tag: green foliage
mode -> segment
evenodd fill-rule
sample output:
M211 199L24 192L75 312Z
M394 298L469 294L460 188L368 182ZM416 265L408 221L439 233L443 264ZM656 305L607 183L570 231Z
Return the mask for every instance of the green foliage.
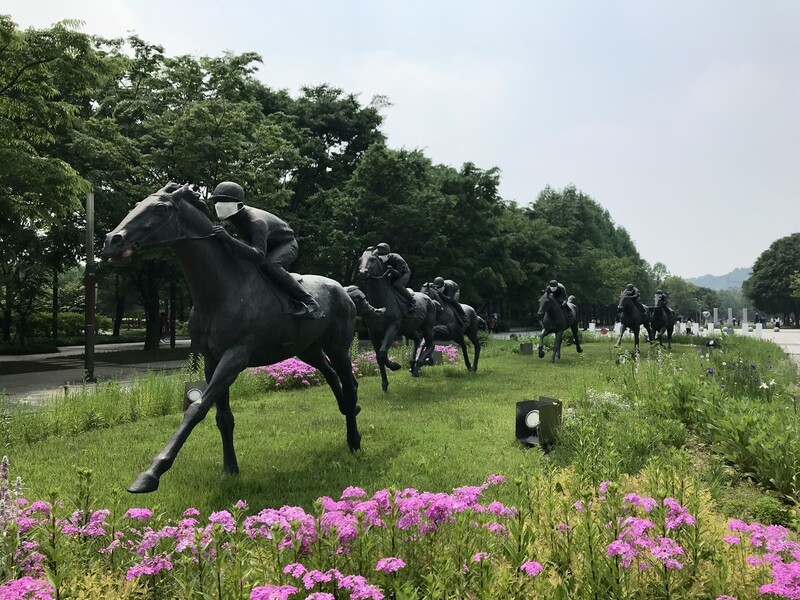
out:
M797 276L800 263L800 233L796 233L774 241L758 258L753 266L752 274L749 279L744 282L743 287L744 294L754 302L757 308L767 313L782 314L793 313L797 315L800 308L800 300L793 293L792 286L793 278Z

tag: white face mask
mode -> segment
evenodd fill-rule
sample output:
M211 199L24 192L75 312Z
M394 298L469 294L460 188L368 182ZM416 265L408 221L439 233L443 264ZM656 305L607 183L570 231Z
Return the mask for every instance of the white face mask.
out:
M386 255L378 255L379 260L380 260L385 263L388 259L388 254Z
M243 208L243 203L239 202L217 202L215 205L215 210L218 217L221 220L227 219L238 212Z
M549 288L551 292L555 292L558 288L558 286L550 286Z

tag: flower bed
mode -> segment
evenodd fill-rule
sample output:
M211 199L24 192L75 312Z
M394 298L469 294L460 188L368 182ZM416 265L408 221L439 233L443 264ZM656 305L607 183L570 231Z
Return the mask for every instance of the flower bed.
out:
M462 486L449 493L421 492L415 489L382 489L370 494L358 487L345 488L338 499L322 496L311 511L293 505L252 511L244 501L204 517L191 507L175 519L146 509L130 509L121 515L89 506L91 482L88 474L72 508L56 500L29 502L21 494L21 482L9 487L8 462L3 459L0 534L0 598L110 597L189 598L201 594L217 598L297 599L468 598L570 597L575 598L800 598L800 547L785 528L731 520L725 527L696 487L656 464L645 477L623 483L603 482L594 490L572 480L568 470L524 473L509 486L503 476L491 475L481 486ZM633 484L661 491L657 494L638 493L627 488ZM504 490L515 505L492 498Z

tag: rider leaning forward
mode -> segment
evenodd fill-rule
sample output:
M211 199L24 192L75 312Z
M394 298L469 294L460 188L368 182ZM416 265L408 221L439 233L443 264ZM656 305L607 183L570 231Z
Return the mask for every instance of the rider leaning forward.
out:
M238 235L241 239L231 236L222 225L214 225L213 235L228 245L236 255L259 266L274 284L296 301L298 305L293 314L297 316L316 319L323 317L325 313L316 300L287 270L298 256L298 245L293 231L285 221L266 211L244 205L244 192L241 186L233 182L221 182L215 189L211 197L215 202L215 210L220 220L228 220L235 228Z

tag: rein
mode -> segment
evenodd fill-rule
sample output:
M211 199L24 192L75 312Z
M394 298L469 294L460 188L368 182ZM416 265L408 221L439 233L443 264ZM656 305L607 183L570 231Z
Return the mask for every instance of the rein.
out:
M170 239L157 241L149 243L145 242L138 245L139 250L145 249L156 246L169 244L180 241L191 241L207 239L214 236L213 231L201 236L189 236L183 235L184 228L178 212L178 208L173 204L174 209L175 207L174 215L165 220L161 225L152 231L150 237L155 235L174 221L176 225L176 237ZM157 195L153 194L147 197L154 197L163 198L163 195Z

